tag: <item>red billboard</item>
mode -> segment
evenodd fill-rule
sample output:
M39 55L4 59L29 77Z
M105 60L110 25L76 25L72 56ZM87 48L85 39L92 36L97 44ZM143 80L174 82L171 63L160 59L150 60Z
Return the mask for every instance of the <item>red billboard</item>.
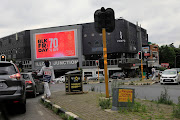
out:
M57 32L45 33L35 34L35 44L36 48L35 53L36 59L51 58L57 58L72 57L76 57L76 53L75 36L75 30L71 30L67 31L63 31Z

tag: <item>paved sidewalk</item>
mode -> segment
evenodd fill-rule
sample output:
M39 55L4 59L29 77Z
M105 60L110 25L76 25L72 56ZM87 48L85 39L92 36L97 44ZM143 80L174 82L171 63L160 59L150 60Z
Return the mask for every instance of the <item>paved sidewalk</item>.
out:
M139 119L139 116L134 115L132 116L121 114L115 111L111 111L107 112L101 109L98 104L98 100L101 95L102 94L94 92L90 92L83 94L66 95L64 91L58 91L60 92L56 92L52 93L52 98L50 99L51 103L56 104L63 108L64 109L77 115L82 119L85 120L135 120Z

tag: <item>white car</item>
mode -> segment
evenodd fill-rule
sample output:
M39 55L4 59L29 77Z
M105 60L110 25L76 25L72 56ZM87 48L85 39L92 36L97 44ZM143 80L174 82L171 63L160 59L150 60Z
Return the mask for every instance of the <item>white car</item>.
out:
M65 81L65 76L61 76L59 77L54 79L53 81L56 83L64 83Z
M87 80L98 80L98 74L96 74L90 77L87 77ZM99 80L104 80L104 76L101 74L99 74Z
M160 78L160 82L161 84L170 83L174 83L179 84L180 82L180 74L178 74L177 70L173 69L168 69L164 71L163 70L161 77Z

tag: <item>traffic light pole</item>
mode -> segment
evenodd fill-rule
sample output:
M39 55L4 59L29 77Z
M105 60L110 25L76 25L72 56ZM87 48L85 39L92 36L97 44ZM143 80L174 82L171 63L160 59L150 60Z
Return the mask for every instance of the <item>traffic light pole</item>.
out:
M99 66L97 66L98 70L98 82L100 82L99 79Z
M107 68L107 53L106 40L106 29L104 28L102 28L102 32L103 42L103 53L104 61L104 65L105 79L106 93L106 98L109 98L109 94L108 85L108 81Z
M142 57L141 59L141 68L142 80L143 82L143 66Z

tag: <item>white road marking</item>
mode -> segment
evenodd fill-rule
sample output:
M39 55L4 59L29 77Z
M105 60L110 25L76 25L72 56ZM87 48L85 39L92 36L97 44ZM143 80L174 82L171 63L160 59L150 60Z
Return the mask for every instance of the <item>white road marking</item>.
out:
M38 112L42 117L44 115L42 111L38 111Z

